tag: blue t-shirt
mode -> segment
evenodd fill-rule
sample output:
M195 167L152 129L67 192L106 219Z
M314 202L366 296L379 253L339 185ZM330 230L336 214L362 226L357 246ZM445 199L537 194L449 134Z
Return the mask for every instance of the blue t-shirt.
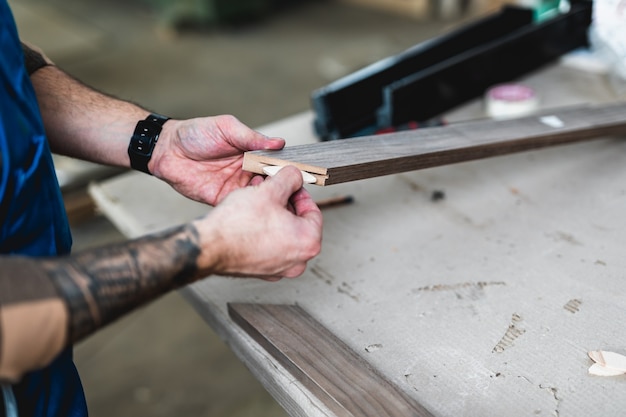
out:
M0 1L0 254L7 255L12 254L30 256L55 256L69 253L71 246L71 235L42 120L33 87L24 65L23 54L14 20L6 0ZM82 386L72 359L71 349L67 349L56 358L51 365L41 370L27 374L17 385L12 386L20 417L70 417L88 416Z

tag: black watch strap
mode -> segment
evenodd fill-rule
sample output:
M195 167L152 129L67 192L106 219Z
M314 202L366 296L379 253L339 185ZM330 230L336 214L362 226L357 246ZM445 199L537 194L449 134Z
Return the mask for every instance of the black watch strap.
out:
M136 126L128 147L128 152L130 160L130 164L132 168L146 173L151 174L148 169L148 163L151 159L152 153L160 135L163 125L170 118L152 113L146 119L139 121Z
M170 119L170 118L159 114L153 113L152 113L144 120L147 120L158 124L162 127L164 123Z

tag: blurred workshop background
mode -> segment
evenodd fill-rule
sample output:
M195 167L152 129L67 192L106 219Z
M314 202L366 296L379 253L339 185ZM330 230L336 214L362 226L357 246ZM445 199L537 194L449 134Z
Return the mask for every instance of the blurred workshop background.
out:
M331 81L445 31L466 20L499 7L500 0L110 0L10 0L22 38L42 47L57 65L97 89L141 104L154 111L178 118L227 113L233 114L250 126L260 126L310 109L310 93ZM185 301L177 294L171 294L123 319L76 347L75 355L93 417L191 416L276 417L286 414ZM119 172L59 157L57 165L72 222L76 250L125 238L92 206L85 189L87 182Z

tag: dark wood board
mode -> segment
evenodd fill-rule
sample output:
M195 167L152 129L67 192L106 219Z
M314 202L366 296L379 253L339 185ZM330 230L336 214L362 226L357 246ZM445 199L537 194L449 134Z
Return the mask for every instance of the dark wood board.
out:
M243 170L263 174L263 168L268 165L293 165L316 176L316 185L329 185L484 158L615 135L626 135L626 102L618 102L609 104L580 106L554 109L535 115L514 119L502 120L484 119L428 128L288 147L278 151L253 151L244 153Z
M371 417L426 417L432 415L418 403L376 372L369 364L301 308L293 305L279 305L232 303L228 305L229 316L321 401L337 416Z

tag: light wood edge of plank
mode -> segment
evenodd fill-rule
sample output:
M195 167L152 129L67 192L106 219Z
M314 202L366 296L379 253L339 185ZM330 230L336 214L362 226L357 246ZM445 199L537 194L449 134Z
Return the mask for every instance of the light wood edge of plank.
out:
M125 207L119 204L115 197L108 194L106 186L101 183L91 182L88 187L87 190L95 204L101 211L105 212L107 217L123 235L129 238L136 238L145 234L145 230L143 229L143 225L137 223L134 218Z
M266 175L262 168L264 168L271 165L278 166L292 165L304 172L305 172L313 176L316 180L314 184L320 186L324 186L328 177L326 168L320 167L279 159L264 155L259 155L252 152L245 152L242 169L245 171L251 172L262 175Z
M388 417L430 417L434 416L420 404L376 371L366 360L351 349L298 305L285 304L227 303L229 317L264 349L337 416L355 416L370 417L384 415ZM295 336L290 341L290 334ZM307 361L307 355L311 355Z

